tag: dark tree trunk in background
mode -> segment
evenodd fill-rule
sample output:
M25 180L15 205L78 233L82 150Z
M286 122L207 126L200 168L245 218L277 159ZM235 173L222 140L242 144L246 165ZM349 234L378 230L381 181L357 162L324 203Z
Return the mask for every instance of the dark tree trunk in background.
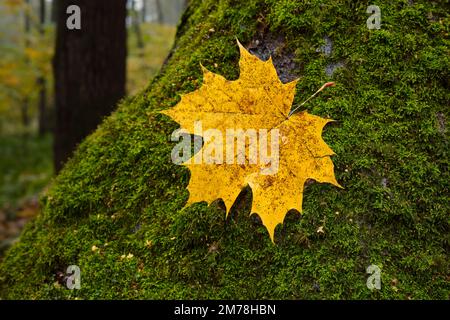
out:
M57 1L59 0L52 0L51 5L50 20L52 23L56 23L57 18L56 15Z
M137 46L139 49L143 49L144 45L140 25L139 13L136 9L136 2L135 0L131 0L131 22L136 36L137 42Z
M163 17L162 9L161 5L160 0L154 0L155 2L155 6L157 18L157 21L160 25L161 24L164 22Z
M141 23L142 21L142 23L146 23L147 17L147 2L148 1L144 0L142 2L143 7L142 5Z
M42 135L48 132L49 127L48 122L46 106L47 102L47 82L44 74L41 74L37 80L39 88L39 94L38 117L38 126L39 134ZM45 23L46 7L46 0L40 0L39 15L39 31L42 38L45 33L44 27Z
M54 61L56 118L54 152L55 171L59 171L77 144L97 127L103 117L111 113L119 99L125 95L126 62L126 0L58 0L56 10L57 24L56 47ZM66 12L67 7L74 4L79 6L81 10L81 30L69 30L66 26L66 20L69 16Z
M25 43L25 49L29 48L30 46L30 38L29 40L31 29L30 9L31 10L30 0L26 0L25 3L26 5L24 21ZM30 122L29 117L29 97L25 96L21 102L21 113L22 123L24 127L28 127ZM27 65L29 64L29 60L27 56L26 55L25 60L25 61Z

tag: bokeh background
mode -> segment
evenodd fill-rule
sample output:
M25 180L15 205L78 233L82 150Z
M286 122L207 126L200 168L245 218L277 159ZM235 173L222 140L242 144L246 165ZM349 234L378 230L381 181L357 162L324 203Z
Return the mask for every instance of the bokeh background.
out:
M50 182L54 174L53 148L55 121L55 98L52 59L54 55L56 27L55 6L56 0L0 0L0 256L15 241L26 222L37 214L39 208L38 197ZM126 7L127 49L126 68L126 96L134 95L146 86L161 67L172 45L178 21L186 5L186 0L128 0Z

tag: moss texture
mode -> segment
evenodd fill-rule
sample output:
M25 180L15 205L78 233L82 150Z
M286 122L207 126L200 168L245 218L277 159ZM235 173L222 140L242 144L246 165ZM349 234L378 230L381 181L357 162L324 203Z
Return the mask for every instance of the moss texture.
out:
M120 104L117 111L80 145L74 156L41 199L43 210L37 219L27 225L19 242L9 250L0 266L0 298L66 299L243 298L332 299L449 299L449 162L448 127L450 94L448 89L450 77L448 1L375 1L381 7L382 25L381 30L367 30L366 1L229 0L193 0L183 17L168 61L146 90ZM293 57L288 72L300 76L295 103L304 100L326 81L334 80L338 86L328 90L306 106L310 113L338 120L325 128L324 139L337 155L333 157L338 181L344 186L344 191L326 184L310 183L306 188L303 204L304 215L291 211L276 231L274 246L257 216L249 214L251 191L244 189L227 220L220 200L210 205L201 202L182 210L187 198L188 170L170 162L170 134L178 125L157 111L174 106L183 94L201 86L201 64L231 80L239 77L237 37L245 46L269 35L283 37L274 53L274 60ZM81 268L81 290L67 290L54 276L74 264ZM372 292L366 288L366 269L371 263L381 267L382 289ZM333 48L330 56L319 51L326 36L333 41ZM342 66L329 78L324 71L331 62ZM324 226L324 234L315 232L319 226Z

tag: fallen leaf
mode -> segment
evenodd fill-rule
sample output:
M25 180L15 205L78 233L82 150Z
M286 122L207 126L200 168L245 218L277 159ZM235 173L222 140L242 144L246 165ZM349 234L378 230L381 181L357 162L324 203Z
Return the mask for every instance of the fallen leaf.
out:
M319 182L327 182L340 187L334 176L334 167L330 157L334 153L321 138L323 127L332 120L309 114L305 111L293 114L289 117L298 80L283 84L280 80L271 59L263 61L249 53L239 42L240 51L240 76L237 80L231 81L202 67L203 71L203 84L198 90L184 95L176 106L162 112L180 124L190 135L195 133L196 122L201 121L203 132L212 129L218 130L226 137L227 129L258 130L258 141L261 141L261 129L267 129L269 138L276 128L280 134L279 153L279 164L277 172L269 174L263 172L264 166L249 163L239 164L237 160L232 163L195 163L196 158L211 147L214 141L205 139L202 149L190 159L182 164L191 170L191 178L188 186L189 198L186 205L202 201L210 203L219 198L224 201L228 214L232 205L243 188L247 185L251 187L253 195L252 213L258 213L273 242L275 227L283 221L287 212L293 208L302 213L302 200L304 185L307 179L313 179ZM246 149L245 159L249 159L249 151ZM334 85L330 83L323 86ZM238 157L236 153L234 160Z

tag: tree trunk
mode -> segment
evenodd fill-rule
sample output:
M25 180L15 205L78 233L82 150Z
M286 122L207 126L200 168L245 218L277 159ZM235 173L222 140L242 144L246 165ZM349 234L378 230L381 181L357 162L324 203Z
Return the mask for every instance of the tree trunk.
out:
M57 18L56 15L57 1L59 0L52 0L51 5L50 16L50 20L52 23L56 23Z
M132 26L136 36L137 46L139 49L143 49L144 45L140 25L139 13L136 9L136 2L135 0L131 0L131 20Z
M162 24L164 21L163 16L162 9L161 5L160 0L154 0L155 2L155 6L157 18L157 22L160 24Z
M42 135L48 132L48 127L49 129L46 109L47 99L47 81L45 77L45 74L41 73L37 80L39 88L39 95L38 118L38 126L39 134ZM40 17L39 31L42 38L45 34L44 23L45 25L46 5L46 0L40 0L40 11L39 13Z
M145 0L142 1L143 5L142 7L141 22L144 23L145 23L147 19L147 1Z
M126 0L95 0L79 0L75 1L61 0L57 6L57 24L56 47L54 62L55 92L56 121L54 151L54 158L55 170L59 171L62 165L67 159L76 145L87 135L95 129L103 117L109 114L113 109L115 105L125 94L126 61ZM67 7L73 4L78 5L81 10L81 30L69 30L66 26L66 20L69 16L66 12Z
M26 4L25 9L24 25L25 41L25 50L30 47L30 41L29 36L30 38L31 24L30 13L31 7L30 0L26 0L25 3ZM23 126L26 128L29 126L29 97L27 96L22 98L20 110L21 108L21 117ZM27 56L25 56L25 62L28 66L29 64L29 60Z
M24 128L28 128L30 122L29 115L29 99L28 97L24 97L21 102L21 116L22 124Z

